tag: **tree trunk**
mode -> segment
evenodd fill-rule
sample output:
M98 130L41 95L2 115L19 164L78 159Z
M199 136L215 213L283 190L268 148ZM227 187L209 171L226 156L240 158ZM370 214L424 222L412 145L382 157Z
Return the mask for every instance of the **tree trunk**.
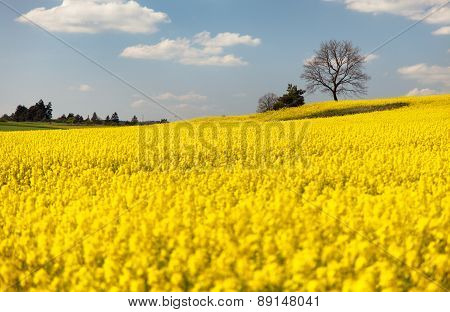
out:
M333 93L334 101L338 101L337 94L334 90Z

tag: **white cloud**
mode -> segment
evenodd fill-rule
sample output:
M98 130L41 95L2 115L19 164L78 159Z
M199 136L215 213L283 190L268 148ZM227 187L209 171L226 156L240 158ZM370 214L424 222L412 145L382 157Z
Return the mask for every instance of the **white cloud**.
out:
M148 102L142 99L140 99L138 100L133 101L130 105L132 108L140 108L146 105L147 103Z
M170 92L167 92L154 97L155 100L169 102L169 104L174 104L173 101L179 103L173 107L178 108L183 108L192 107L187 102L193 103L202 102L207 100L207 96L201 95L192 91L185 94L179 95L174 94ZM135 94L135 95L131 96L136 99L130 103L130 107L135 108L141 108L149 104L148 100L140 98L140 95ZM198 109L200 107L192 106Z
M162 39L158 44L152 45L137 45L126 48L121 54L122 57L138 59L143 59L173 61L186 65L213 66L234 66L247 65L247 62L232 54L224 54L224 48L238 45L257 46L261 43L261 40L247 35L243 36L236 33L220 33L215 37L211 37L210 32L203 32L194 36L192 40L187 38L167 39Z
M365 59L367 63L369 63L379 58L379 55L375 54L370 54L366 56L366 59Z
M435 90L426 88L424 89L414 88L405 95L410 96L418 96L429 95L438 94L439 92Z
M73 86L69 87L70 90L84 92L89 92L93 90L93 89L90 85L86 84L82 84L78 86Z
M232 54L227 54L229 55L219 56L211 56L203 58L190 58L184 59L181 63L188 65L207 66L245 66L249 64L241 58L236 56Z
M257 46L261 44L261 40L258 38L253 38L248 35L241 35L237 33L233 33L227 32L223 33L219 33L216 37L212 38L209 32L204 31L194 36L194 42L198 44L209 48L214 50L214 49L239 45Z
M83 84L79 86L79 91L84 92L88 92L93 90L94 89L90 86L86 84Z
M191 92L181 95L176 95L170 92L164 93L155 97L157 100L164 101L171 101L169 100L176 101L182 101L180 102L189 101L203 101L207 100L207 96L201 95L191 91Z
M335 2L340 2L345 4L348 9L366 13L385 13L399 15L415 21L421 20L423 18L434 10L448 2L448 0L335 0ZM438 25L450 26L450 7L447 5L438 10L424 21L427 23ZM442 34L450 34L444 32L447 27L443 27L445 30L436 30Z
M207 105L205 105L197 106L186 103L181 103L176 105L173 107L177 110L184 111L189 111L192 113L199 113L208 111L212 108Z
M61 4L52 8L47 9L42 7L33 9L24 15L24 17L20 17L16 20L23 23L29 23L29 19L50 31L56 32L75 33L97 33L105 31L118 31L132 33L153 33L158 31L158 24L166 22L170 22L168 15L162 12L156 12L149 8L140 5L137 1L127 0L63 0Z
M436 84L443 85L450 88L450 66L446 67L443 67L435 65L430 66L422 63L411 66L401 68L397 71L406 78L415 80L423 84Z
M434 35L450 35L450 26L444 26L446 27L442 27L433 32Z
M182 109L190 108L189 107L189 105L185 103L183 103L176 105L175 108Z

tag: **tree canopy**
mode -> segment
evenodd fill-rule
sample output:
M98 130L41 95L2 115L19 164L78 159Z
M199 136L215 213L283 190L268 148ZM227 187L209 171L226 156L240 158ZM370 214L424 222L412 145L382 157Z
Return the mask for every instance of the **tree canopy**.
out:
M353 95L366 94L367 89L366 82L371 78L363 72L366 57L360 54L360 49L356 47L349 41L340 41L332 40L321 44L320 48L311 59L305 62L303 74L301 76L307 83L307 88L308 92L314 92L318 90L325 93L330 93L335 101L338 101L338 95Z
M303 95L307 92L297 87L297 86L292 84L288 84L288 87L286 93L278 99L274 106L274 109L277 110L284 108L288 108L301 106L305 104L304 96Z
M52 113L53 111L51 101L46 106L42 99L34 105L29 108L22 105L17 106L15 113L11 116L14 121L48 121L52 119Z
M276 94L272 93L267 93L258 100L258 103L257 112L260 113L266 112L274 109L274 106L277 102L279 98Z

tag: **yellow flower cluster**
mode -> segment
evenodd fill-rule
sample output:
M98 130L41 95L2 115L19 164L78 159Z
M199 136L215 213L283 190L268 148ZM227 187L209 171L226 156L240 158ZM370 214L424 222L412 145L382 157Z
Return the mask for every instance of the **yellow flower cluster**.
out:
M157 126L0 133L0 290L7 291L441 291L450 289L450 208L449 141L450 95L319 104L279 112L241 117L221 117Z

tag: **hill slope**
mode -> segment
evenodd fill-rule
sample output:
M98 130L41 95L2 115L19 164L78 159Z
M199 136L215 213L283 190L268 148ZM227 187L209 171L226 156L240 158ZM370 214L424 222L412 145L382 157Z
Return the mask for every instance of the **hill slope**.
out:
M428 108L442 109L448 112L448 107L450 104L450 95L445 94L443 95L417 97L406 97L390 98L367 100L347 100L337 102L333 101L312 103L296 108L285 109L277 111L272 111L260 114L242 115L243 116L208 117L193 119L194 122L208 122L213 121L230 122L254 120L255 121L280 121L332 117L389 110L393 110L408 107L415 109Z

